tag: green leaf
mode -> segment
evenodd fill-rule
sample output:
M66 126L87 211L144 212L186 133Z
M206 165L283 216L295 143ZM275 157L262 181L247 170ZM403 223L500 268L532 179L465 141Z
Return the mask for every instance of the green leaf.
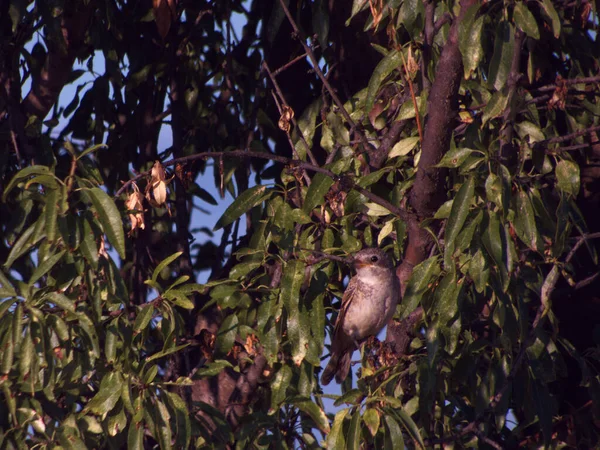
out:
M163 270L164 269L172 262L181 256L184 252L180 251L169 256L160 262L154 270L151 278L153 282L157 282L158 277Z
M235 339L238 329L238 319L236 314L232 314L225 318L218 331L215 344L215 349L219 354L223 355L228 353L231 349L235 341Z
M147 327L151 320L154 312L154 305L149 303L141 306L139 310L135 320L133 329L136 334L147 328Z
M388 220L381 229L378 235L377 242L378 246L380 246L382 241L393 231L394 224L395 220Z
M96 238L93 230L89 220L87 217L82 218L83 222L83 232L82 240L80 246L81 251L83 255L90 264L95 271L98 267L98 262L99 258L98 253L98 248L96 242Z
M498 176L491 172L488 176L486 180L485 187L487 200L494 203L499 207L504 209L502 179Z
M324 411L315 403L310 400L306 399L292 399L289 403L295 406L300 410L310 416L321 431L326 434L330 432L330 428L329 421Z
M161 400L157 400L155 404L156 409L155 413L157 417L156 424L156 432L155 436L157 436L161 450L168 450L172 448L172 437L173 435L170 423L170 415L166 406Z
M568 194L575 196L579 193L580 187L580 171L579 167L575 162L567 160L562 160L557 163L556 168L557 187L562 191Z
M515 231L518 237L531 249L535 251L541 251L541 241L535 219L535 215L532 203L527 193L522 190L519 190L516 200L516 208L514 224Z
M346 448L346 444L343 432L343 424L346 417L350 411L350 407L346 409L343 409L337 412L334 419L333 425L330 432L327 437L327 449L338 449L342 450Z
M147 363L171 354L178 352L183 349L189 346L190 344L189 343L185 344L184 344L167 349L154 354L151 356L145 359L146 364Z
M509 74L512 62L512 56L515 50L514 31L514 27L508 22L503 20L497 25L494 42L494 52L490 62L488 83L493 86L497 91L506 86L506 82Z
M212 205L218 205L218 203L214 197L207 191L194 182L189 186L188 192L196 196L202 200Z
M170 289L162 295L164 299L171 300L177 306L188 310L192 310L195 307L194 302L189 299L185 293L178 289Z
M445 244L444 257L445 265L450 267L451 263L451 258L454 252L455 246L455 240L464 225L474 198L474 192L475 184L474 177L470 177L462 185L453 201L450 215L447 222L445 233Z
M49 189L46 198L46 203L44 209L44 215L46 236L49 242L54 242L56 234L57 221L58 205L57 207L58 199L58 189Z
M280 406L285 400L287 396L287 389L292 378L292 369L287 365L283 365L277 372L271 383L271 407L269 413L272 414L279 410Z
M3 265L5 269L9 269L15 261L24 254L32 249L33 243L29 242L35 229L36 224L32 224L25 232L23 232L12 247L6 261Z
M429 285L433 277L439 274L438 258L435 256L424 261L415 267L411 276L408 282L406 290L400 306L401 308L400 320L406 318L419 304L424 293L429 289Z
M509 279L506 264L506 250L503 227L502 227L496 214L492 211L488 211L488 216L487 223L483 231L482 237L482 241L486 250L494 262L495 267L497 271L504 289L508 287L508 283Z
M86 190L98 215L99 220L109 240L116 250L121 258L125 260L125 238L121 216L119 211L114 202L102 189L96 187Z
M27 327L25 334L18 353L18 360L19 374L22 379L26 379L29 374L35 354L34 346L31 335L31 327Z
M399 420L401 424L405 429L414 441L418 443L422 449L425 449L425 446L417 425L407 413L402 409L393 409L394 413Z
M532 13L531 13L526 5L522 2L516 2L514 10L514 18L516 25L530 37L539 41L540 35L536 20Z
M441 167L456 168L460 166L470 155L476 152L480 153L479 151L467 148L454 148L445 153L439 163L434 166L437 167Z
M86 350L91 357L97 358L100 356L100 352L98 336L96 330L92 321L84 314L77 314L79 325L89 340L89 345L86 346Z
M396 50L392 50L381 60L375 68L369 81L367 95L365 105L365 111L370 112L372 108L380 87L386 77L402 64L402 58L400 53Z
M118 410L116 414L109 415L106 427L108 431L108 435L112 437L116 436L117 434L125 429L127 425L127 418L124 409L122 405Z
M193 379L198 379L204 377L211 377L216 375L222 372L226 368L233 368L232 364L225 360L218 360L207 364L206 367L199 368L194 374Z
M303 141L299 135L300 132L310 147L311 147L316 128L316 121L322 106L322 100L320 97L314 101L307 107L305 109L299 119L297 120L298 128L294 129L292 133L292 138L296 150L300 159L302 160L306 159L307 148Z
M112 410L121 396L123 379L120 373L115 371L110 371L102 379L98 393L90 400L84 408L84 412L90 411L97 415L102 415L106 414Z
M243 214L247 212L254 207L261 203L269 197L273 191L262 185L257 185L242 192L226 210L217 222L213 230L217 230L226 226L232 223L236 220Z
M420 139L417 135L413 137L409 137L401 140L394 145L390 151L388 155L388 159L400 156L404 156L411 152L416 146Z
M508 100L507 89L504 88L494 93L491 98L488 102L484 110L482 120L482 126L486 124L488 120L498 117L503 114L507 104Z
M33 165L25 168L21 170L13 177L4 190L2 198L3 202L7 202L6 201L7 196L12 189L20 182L26 179L31 176L48 175L53 175L53 174L48 167L39 165Z
M377 409L373 408L368 408L363 415L363 420L368 429L373 437L377 434L380 426L380 415Z
M476 291L479 293L483 293L488 286L489 278L490 271L489 266L481 249L478 249L477 251L470 261L468 269L468 273L474 283Z
M557 12L553 5L552 0L542 0L541 4L543 12L544 12L547 20L551 24L554 36L557 40L559 38L561 30L561 21Z
M13 297L17 295L17 294L11 282L1 269L0 271L0 298L9 297ZM3 314L2 308L0 305L0 318Z
M75 312L75 304L73 301L63 294L58 292L49 292L44 298L45 301L52 303L59 307L65 311L71 312Z
M87 155L96 151L99 149L108 148L108 145L104 144L97 144L86 149L79 155L78 155L76 159L78 160L86 156Z
M300 310L300 289L304 281L305 265L301 260L289 260L285 266L281 282L280 300L286 309L287 313L287 322L288 336L292 345L292 358L295 364L299 366L305 357L307 350L308 340L310 336L310 324L307 319L308 313Z
M178 394L167 391L162 391L168 400L168 404L173 412L175 413L176 429L177 432L175 434L176 440L175 444L176 448L183 449L189 448L191 437L191 424L189 411L187 406L183 399Z
M334 406L339 406L345 403L345 404L354 405L361 402L365 395L360 389L350 389L342 395L337 398L334 403Z
M388 414L384 414L384 418L386 426L388 433L386 434L385 445L386 450L388 449L393 450L404 450L405 446L402 432L399 425L396 421L392 416Z
M434 307L435 314L439 317L440 322L445 325L449 321L454 318L458 311L458 299L463 283L458 281L455 272L451 271L444 276L435 290L436 301Z
M127 441L127 448L130 450L144 450L144 441L143 437L144 431L144 422L135 422L131 421L129 427Z
M481 35L484 15L476 19L480 6L478 3L468 8L462 19L459 29L459 48L462 56L465 76L468 80L473 70L476 69L483 54L483 49L481 43Z
M360 414L359 410L356 410L353 415L351 419L346 440L348 450L360 450L361 446L361 439Z
M28 285L31 286L50 271L58 261L62 258L66 251L67 250L62 250L56 254L46 258L35 270L31 276Z
M260 267L264 264L263 261L249 261L247 262L243 262L235 265L231 270L229 274L229 278L233 280L242 278L244 277L254 270Z

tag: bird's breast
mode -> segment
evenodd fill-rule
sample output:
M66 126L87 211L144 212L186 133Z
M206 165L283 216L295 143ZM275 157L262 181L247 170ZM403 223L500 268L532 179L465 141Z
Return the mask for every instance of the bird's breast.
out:
M397 302L397 291L394 278L390 278L389 282L378 279L366 278L358 281L354 297L348 308L345 317L343 328L345 333L350 336L355 340L360 340L372 335L377 334L391 318L395 310Z

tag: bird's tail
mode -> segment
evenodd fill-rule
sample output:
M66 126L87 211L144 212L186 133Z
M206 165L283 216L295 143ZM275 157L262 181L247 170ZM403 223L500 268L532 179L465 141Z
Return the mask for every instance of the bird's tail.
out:
M351 358L351 352L345 352L340 355L336 353L333 353L328 363L321 376L321 385L328 385L335 376L336 382L340 385L345 379L349 373Z

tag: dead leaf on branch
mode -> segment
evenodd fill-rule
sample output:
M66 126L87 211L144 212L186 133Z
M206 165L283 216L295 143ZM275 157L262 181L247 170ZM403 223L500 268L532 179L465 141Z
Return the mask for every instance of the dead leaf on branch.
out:
M139 189L136 183L132 183L133 188L133 192L131 193L126 201L126 206L129 211L129 216L131 223L131 229L129 235L138 228L145 229L144 217L143 198L144 198Z
M325 197L327 203L330 207L336 216L343 217L345 213L345 209L344 206L347 195L347 191L343 188L345 187L341 181L337 180L331 187Z
M294 112L292 108L286 105L283 105L280 118L278 122L279 128L287 133L290 131L290 122L294 117Z
M369 4L370 8L373 18L373 26L376 31L383 16L383 0L369 0Z
M168 182L165 176L165 171L160 161L156 161L151 171L151 179L146 189L145 195L150 204L155 207L161 206L166 202L167 194L166 186Z
M413 47L409 47L406 62L406 69L411 79L413 79L415 75L416 75L419 69L419 65L413 55L412 48Z
M246 340L244 344L244 348L250 357L251 356L256 356L257 353L256 348L259 342L258 338L253 334L248 334L246 338Z
M555 89L551 99L548 102L548 108L551 110L556 108L564 111L566 104L566 99L568 91L568 87L560 75L556 78L556 89Z
M106 258L108 261L109 257L105 247L105 237L106 236L102 235L100 241L100 246L98 252L98 256Z

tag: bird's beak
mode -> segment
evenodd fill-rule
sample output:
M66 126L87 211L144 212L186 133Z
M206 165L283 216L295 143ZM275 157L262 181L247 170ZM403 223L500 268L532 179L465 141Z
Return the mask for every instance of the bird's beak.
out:
M360 268L369 267L373 265L367 262L363 262L356 260L352 261L352 262L355 268Z

